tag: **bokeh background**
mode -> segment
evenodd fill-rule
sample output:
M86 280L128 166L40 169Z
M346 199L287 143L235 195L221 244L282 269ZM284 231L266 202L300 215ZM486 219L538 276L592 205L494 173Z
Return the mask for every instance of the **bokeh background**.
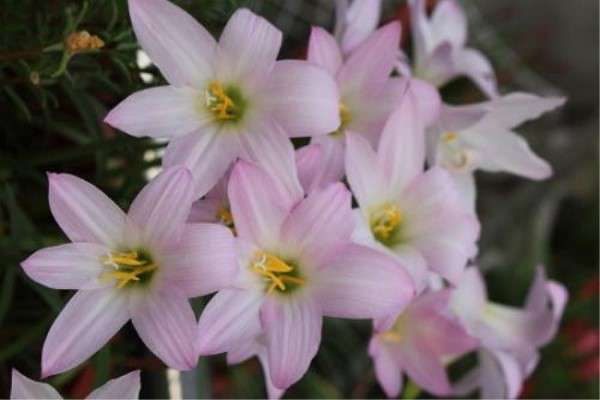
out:
M130 93L163 82L155 67L138 62L137 47L124 0L0 0L0 398L9 395L11 368L15 367L31 378L39 379L41 346L47 330L71 293L46 289L27 278L18 264L37 248L62 243L67 240L52 219L48 208L46 171L69 172L90 180L125 209L144 182L149 168L160 166L159 143L127 136L101 123L108 110ZM479 174L479 210L483 227L479 263L484 270L493 300L521 306L536 264L543 261L551 277L566 284L571 298L557 339L543 350L540 366L525 385L521 398L598 398L599 355L598 304L599 283L598 258L598 2L594 0L568 0L486 1L462 0L469 17L470 43L488 54L496 68L502 92L520 90L545 95L567 95L568 103L561 109L520 128L537 152L550 161L556 171L552 180L532 182L504 174ZM167 370L144 347L129 324L107 346L79 368L48 380L68 397L81 397L108 379L135 368L142 368L142 397L166 397L181 394L190 397L254 398L264 396L262 372L256 359L227 369L223 355L202 359L196 370L181 374ZM381 397L366 350L371 325L366 321L327 320L324 326L323 343L309 373L286 394L290 397ZM286 35L282 57L303 58L311 23L332 28L334 15L332 0L279 1L179 0L180 4L217 36L232 12L240 5L248 6L277 25ZM66 63L57 47L70 32L83 29L99 36L107 44L99 51L77 55ZM457 80L443 89L444 98L457 104L481 100L480 94L467 80ZM399 18L403 24L403 44L410 44L408 12L404 1L384 1L383 21ZM193 304L199 312L207 299L197 299Z

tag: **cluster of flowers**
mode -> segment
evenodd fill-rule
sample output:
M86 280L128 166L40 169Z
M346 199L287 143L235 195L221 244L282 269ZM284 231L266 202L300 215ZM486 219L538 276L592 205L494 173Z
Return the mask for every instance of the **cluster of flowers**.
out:
M480 226L475 211L474 170L505 171L533 179L549 178L552 169L511 129L562 104L564 100L519 93L499 96L490 62L479 52L466 46L467 18L455 0L441 0L429 17L423 0L409 0L415 63L411 64L399 48L400 24L396 20L379 28L380 2L372 0L339 1L335 36L316 26L311 31L307 60L277 60L283 34L266 20L245 9L238 10L228 22L218 42L187 13L165 0L129 0L130 17L139 42L170 84L132 94L108 114L105 122L133 136L171 138L163 158L163 170L137 195L127 214L91 184L69 174L49 174L49 205L54 218L72 243L39 250L21 264L33 280L55 289L78 289L52 326L43 345L42 377L70 370L97 352L130 318L142 341L168 366L182 371L195 367L198 357L226 352L231 365L257 355L262 365L269 396L276 398L305 374L320 345L323 317L373 319L374 332L368 347L379 383L390 398L401 393L403 373L428 392L438 395L464 395L479 389L483 397L515 397L538 361L538 349L554 336L568 295L562 285L548 280L540 266L523 309L489 302L479 269L470 263L476 256ZM437 87L458 76L468 76L490 100L456 107L442 103ZM449 362L475 350L480 363L460 380L451 384L445 369ZM52 390L15 374L16 395ZM197 321L188 298L215 293ZM110 383L111 390L137 391L135 373L124 387ZM295 151L289 137L311 137L310 144Z

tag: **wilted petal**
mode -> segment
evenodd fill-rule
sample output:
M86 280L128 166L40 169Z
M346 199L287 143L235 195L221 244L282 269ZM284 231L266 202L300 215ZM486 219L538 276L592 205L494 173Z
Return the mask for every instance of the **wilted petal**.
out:
M274 386L280 389L286 389L301 378L307 371L311 361L317 353L321 338L322 317L319 307L312 299L295 296L288 299L280 299L272 296L264 304L261 310L261 321L266 334L266 339L269 365L271 369L271 378Z
M48 384L32 380L21 374L16 369L12 369L12 379L10 395L10 399L63 399L58 392Z
M53 174L48 174L49 184L49 199L50 209L56 221L72 242L85 242L100 243L109 246L118 245L122 239L126 218L122 210L102 192L89 183L75 176L68 174Z
M170 367L180 370L187 370L195 367L197 358L194 351L194 342L196 327L195 315L187 298L183 293L179 293L175 290L166 291L138 293L131 299L129 307L133 324L140 337L148 348Z
M109 289L100 289L96 290L81 290L74 295L63 309L51 327L44 343L42 354L42 376L45 377L66 371L80 364L101 348L129 319L129 314L127 306L127 297L120 291Z
M165 278L171 284L183 289L188 297L202 296L216 291L225 287L231 283L237 271L236 249L231 229L221 225L205 223L186 224L179 242L163 252L159 261L165 270Z
M136 137L152 137L156 138L169 137L179 137L199 129L212 121L212 117L207 112L203 112L204 107L199 107L200 101L198 90L186 87L163 86L143 90L134 93L117 105L106 117L104 121L110 125Z
M200 355L208 355L221 353L236 349L245 342L254 339L260 332L259 310L262 303L262 294L252 290L230 289L223 289L212 298L205 308L200 317L197 333L196 346L196 352Z
M339 107L340 97L337 86L332 76L321 68L306 61L293 60L277 61L270 75L264 99L267 109L275 120L279 122L286 132L292 137L301 137L325 134L335 131L340 124Z
M140 383L140 371L136 370L117 378L110 380L103 385L92 392L90 394L86 399L113 399L117 400L122 399L139 399Z
M129 10L134 30L139 42L150 58L159 68L169 83L175 86L184 86L201 87L213 72L212 61L215 53L216 43L211 34L202 27L193 17L177 6L167 0L129 0Z
M193 198L192 176L189 170L184 167L178 166L165 169L142 189L131 204L128 215L135 224L142 229L144 238L151 243L162 244L177 240L190 211Z
M391 314L400 310L414 297L414 288L411 278L393 258L378 251L365 246L350 244L338 251L337 256L331 260L330 264L319 270L317 280L317 295L324 315L341 318L376 318Z
M46 248L39 250L23 261L21 265L29 277L39 283L55 289L91 289L101 287L99 277L103 270L100 258L108 254L109 250L106 246L90 243L70 243Z
M307 60L312 63L322 67L332 76L335 76L342 63L343 59L340 49L334 37L324 29L319 27L313 26L311 32L308 48Z
M217 72L219 79L228 82L239 82L258 79L269 73L275 61L281 45L282 33L265 19L244 8L237 10L228 21L220 37L217 64Z

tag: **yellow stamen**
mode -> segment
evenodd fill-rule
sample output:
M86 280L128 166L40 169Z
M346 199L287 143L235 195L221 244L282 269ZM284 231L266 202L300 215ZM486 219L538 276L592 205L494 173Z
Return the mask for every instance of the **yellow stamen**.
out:
M208 88L205 91L205 95L206 107L215 115L216 119L222 121L231 120L237 118L236 111L236 106L233 100L228 96L220 82L216 81L209 82Z
M455 142L458 138L458 135L454 132L445 132L442 136L442 140L446 143L451 143Z
M401 341L401 335L397 332L390 330L380 334L380 336L384 341L397 343L397 342Z
M294 273L294 267L293 267L274 255L261 251L257 251L251 263L251 267L252 271L264 277L267 282L271 282L267 290L267 294L272 293L276 288L283 292L290 288L290 284L293 286L298 286L303 285L306 281L302 278L288 273Z
M386 204L371 216L371 229L375 237L380 240L388 240L401 223L402 221L402 215L397 205L393 204Z
M106 256L101 257L101 263L112 268L111 270L103 272L100 278L103 281L109 281L113 279L117 281L116 288L123 288L132 282L136 282L140 281L142 275L157 269L157 266L149 260L140 259L140 256L137 251L131 251L129 252L122 252L112 253Z
M82 30L84 31L73 32L69 34L65 40L65 46L67 50L70 54L74 54L97 49L104 47L104 43L97 35L90 35L88 31Z
M225 206L221 206L217 211L217 219L224 225L229 228L233 231L234 235L236 234L235 226L232 214L229 208Z
M331 135L340 135L344 133L346 128L349 123L351 119L351 114L349 109L344 103L340 101L339 106L339 110L340 124L338 128L333 132L332 131Z

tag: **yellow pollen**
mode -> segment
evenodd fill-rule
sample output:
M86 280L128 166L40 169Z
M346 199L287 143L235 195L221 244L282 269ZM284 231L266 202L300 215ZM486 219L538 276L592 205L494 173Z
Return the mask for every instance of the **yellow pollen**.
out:
M446 143L451 143L455 142L458 138L458 135L454 132L445 132L442 136L442 140Z
M65 46L67 50L70 54L74 54L79 53L86 51L98 49L103 47L104 43L98 36L94 35L90 35L88 31L82 30L84 31L73 32L69 34L65 40Z
M387 204L372 215L371 222L371 229L375 237L380 240L388 240L402 221L402 215L397 205L393 204Z
M140 281L141 275L154 270L158 267L152 262L141 259L137 251L131 251L129 252L120 252L112 253L106 256L101 257L101 261L103 265L111 267L113 269L111 270L103 272L100 279L104 281L109 281L113 279L117 280L116 288L123 288L132 282L136 282Z
M380 336L383 340L387 342L391 342L395 343L400 342L402 338L400 334L392 330L391 330L380 334Z
M234 222L232 214L230 210L227 206L221 206L217 211L216 216L219 222L220 222L227 227L232 231L234 235L236 235L236 231Z
M231 120L237 118L236 111L236 106L233 100L226 93L221 83L217 81L213 81L209 83L208 87L205 91L205 95L206 107L215 115L216 119L222 121Z
M303 278L289 274L294 272L294 268L279 258L263 251L257 251L252 259L251 266L252 271L264 277L267 282L271 282L267 290L267 294L271 293L276 289L283 291L290 288L285 284L302 285L306 282Z
M332 131L331 135L339 135L343 134L347 126L351 119L351 114L349 109L343 102L339 102L339 110L340 124L338 128L333 132Z

